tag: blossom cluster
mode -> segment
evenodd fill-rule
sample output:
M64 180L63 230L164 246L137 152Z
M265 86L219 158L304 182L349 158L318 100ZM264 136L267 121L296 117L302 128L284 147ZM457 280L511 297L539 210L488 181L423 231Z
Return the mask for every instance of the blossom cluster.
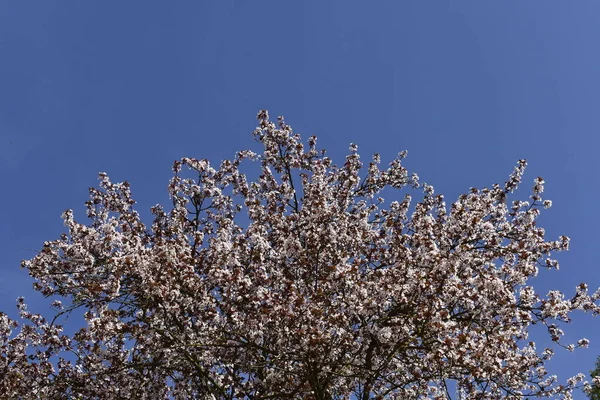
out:
M38 255L22 263L35 280L35 288L53 301L58 314L51 321L28 311L23 299L19 299L20 323L0 314L0 392L11 398L80 398L333 399L362 399L451 398L478 399L521 398L527 396L570 398L575 387L590 387L580 374L562 383L544 367L554 353L553 348L539 348L528 337L531 324L543 325L554 343L570 350L589 345L584 337L576 344L562 343L563 329L574 309L598 314L600 291L591 295L583 282L570 299L558 290L542 296L528 281L542 269L559 268L551 253L568 249L569 238L546 241L544 229L535 224L541 209L551 207L551 201L542 198L544 179L536 178L529 201L508 201L521 182L527 162L521 160L504 185L469 190L448 207L444 198L403 166L405 150L384 169L378 154L365 167L354 144L341 166L335 165L313 136L304 144L282 117L272 123L266 111L260 111L254 137L262 146L262 152L243 151L216 167L204 159L184 158L173 165L174 175L168 186L173 208L153 207L154 220L148 227L139 218L128 182L114 183L102 173L99 188L90 189L90 199L86 204L90 224L78 223L70 209L63 216L68 232L55 241L46 241ZM83 325L74 334L65 334L60 319L81 310ZM403 189L409 193L386 206L379 193L386 188ZM247 162L259 163L259 178L250 181L240 168Z

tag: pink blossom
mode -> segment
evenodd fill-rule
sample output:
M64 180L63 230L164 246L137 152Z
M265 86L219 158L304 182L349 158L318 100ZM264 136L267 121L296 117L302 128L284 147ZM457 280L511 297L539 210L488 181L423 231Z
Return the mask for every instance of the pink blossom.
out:
M305 144L281 116L273 123L266 110L261 110L253 135L263 148L260 154L245 150L215 166L205 159L184 158L174 163L168 190L173 207L152 206L153 221L148 226L140 220L128 182L114 183L101 172L99 188L92 189L86 206L89 224L79 223L71 209L62 214L68 232L56 240L46 241L37 256L21 263L35 280L36 289L53 301L57 318L49 320L28 310L24 298L17 301L21 319L18 323L0 312L0 393L7 398L200 398L223 399L262 398L363 399L448 398L447 381L452 381L463 399L488 399L534 397L571 398L574 388L591 386L580 374L562 383L545 368L555 351L552 347L540 349L528 337L532 324L545 327L556 348L574 351L589 344L588 339L563 345L564 327L575 310L599 314L600 290L589 296L586 283L578 286L571 297L555 289L543 297L529 282L540 270L559 268L551 253L569 249L569 237L545 240L545 231L536 225L541 206L548 209L552 202L541 198L545 182L537 177L530 200L507 203L507 195L519 188L527 162L521 159L504 185L471 189L447 206L445 199L403 166L406 150L382 169L379 154L364 168L355 144L339 167L319 149L314 135ZM84 317L78 332L65 334L59 321L80 310ZM385 207L381 192L388 187L419 193L407 194ZM257 163L261 174L253 182L242 172L244 163Z

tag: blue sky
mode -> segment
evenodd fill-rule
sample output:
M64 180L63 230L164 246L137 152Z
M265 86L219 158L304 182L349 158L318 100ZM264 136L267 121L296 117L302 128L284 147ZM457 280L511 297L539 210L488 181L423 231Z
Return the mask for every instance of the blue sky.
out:
M48 312L49 308L32 292L30 279L19 268L20 259L32 257L44 241L55 239L65 230L59 215L70 207L82 221L88 187L96 185L98 171L106 171L114 181L128 180L143 216L156 203L168 204L166 190L173 160L186 156L209 159L217 163L244 148L259 150L251 135L257 110L267 108L272 116L281 115L305 138L315 133L334 160L342 160L350 142L357 143L363 159L378 151L386 163L404 148L410 152L405 165L450 200L470 188L504 182L520 157L530 162L521 196L527 198L532 180L540 174L546 181L546 197L554 200L553 208L543 213L540 222L550 239L566 233L571 239L571 251L560 255L561 271L542 273L536 282L544 292L554 287L570 294L578 283L586 281L594 291L600 284L597 260L599 214L595 209L600 194L597 162L600 92L599 3L594 1L461 2L391 1L218 1L140 2L1 2L0 9L0 181L4 187L0 202L0 310L13 312L15 297L25 295L34 311ZM581 370L588 372L600 350L600 320L578 314L566 332L574 340L586 335L592 342L589 350L558 351L550 370L565 378Z

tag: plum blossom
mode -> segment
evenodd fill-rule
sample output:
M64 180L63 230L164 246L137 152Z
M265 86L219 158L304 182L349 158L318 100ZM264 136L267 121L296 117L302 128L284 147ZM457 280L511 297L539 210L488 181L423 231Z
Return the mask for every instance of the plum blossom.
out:
M552 254L569 248L569 237L547 240L537 221L542 209L551 207L551 201L543 198L545 180L536 177L529 201L512 199L525 174L526 160L520 160L504 185L470 189L451 203L403 166L404 150L384 168L379 154L365 167L353 143L339 166L318 145L314 135L305 144L281 116L274 123L263 109L253 134L262 151L243 150L216 166L206 159L184 158L174 163L168 191L173 207L152 206L153 221L146 225L136 210L129 182L113 183L105 172L99 175L100 187L91 189L86 208L89 224L80 223L71 209L62 213L67 232L55 240L45 242L37 255L21 264L35 280L35 288L51 300L56 313L50 320L29 310L23 298L18 299L19 321L0 313L0 393L7 398L208 399L362 399L451 398L450 386L465 400L537 397L570 399L575 389L592 387L580 374L563 381L546 368L555 351L576 351L589 345L587 338L573 344L563 344L564 327L575 310L600 314L600 290L591 295L583 282L571 297L553 289L544 297L531 283L531 278L559 267ZM545 327L553 346L540 349L528 338L532 324ZM82 323L75 332L65 333L60 323L74 313ZM382 192L407 191L386 207ZM249 163L259 175L253 180L242 171Z

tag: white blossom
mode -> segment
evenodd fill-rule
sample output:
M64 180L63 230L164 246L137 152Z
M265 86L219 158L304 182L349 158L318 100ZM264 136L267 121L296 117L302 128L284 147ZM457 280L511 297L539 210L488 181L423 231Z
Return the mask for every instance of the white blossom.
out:
M36 281L35 288L53 300L57 315L49 320L30 311L22 297L17 300L20 322L0 313L0 393L7 398L127 398L226 399L261 398L446 398L446 381L451 379L462 400L537 397L572 399L573 389L590 387L581 374L562 382L546 368L556 349L574 351L588 346L589 340L563 345L564 327L575 310L599 314L600 289L590 296L584 282L569 296L556 289L543 296L531 284L531 278L559 267L550 254L569 249L569 237L546 241L544 230L536 225L541 208L550 208L551 200L542 199L545 181L536 177L529 201L507 201L507 195L517 190L528 163L521 159L504 185L470 189L451 203L403 166L404 150L382 170L378 153L365 168L354 143L339 167L317 147L314 135L304 144L280 116L275 123L263 109L253 134L263 152L242 151L213 167L207 159L184 158L174 163L168 193L174 206L169 210L158 205L151 208L154 219L148 227L140 219L127 182L113 183L106 173L99 173L100 187L91 189L87 205L88 226L77 221L72 209L62 213L67 232L58 239L44 242L41 252L22 264ZM545 327L554 346L539 350L528 338L532 324ZM81 309L84 317L78 332L64 333L59 321ZM422 192L393 199L386 210L382 191L391 188ZM254 162L260 171L254 182L241 171L244 164Z

